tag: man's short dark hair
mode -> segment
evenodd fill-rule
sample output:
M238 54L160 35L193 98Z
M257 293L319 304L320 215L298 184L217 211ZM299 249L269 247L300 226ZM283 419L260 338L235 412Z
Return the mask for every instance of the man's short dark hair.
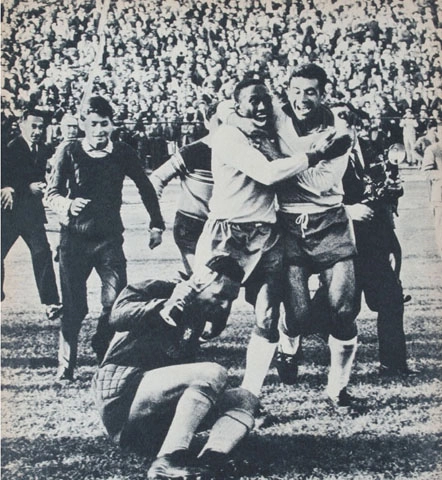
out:
M294 78L318 79L318 87L321 94L324 92L325 86L328 80L326 72L319 66L313 63L309 63L307 64L302 64L296 67L292 72L290 76L289 83L290 84Z
M265 84L262 78L247 77L242 80L236 85L234 90L233 95L235 101L238 102L240 93L242 90L250 86L257 85L261 85L265 87Z
M205 113L205 119L209 121L216 113L219 102L217 102L210 104L207 108L207 109Z
M33 116L42 118L45 123L47 123L47 113L41 110L40 110L33 108L28 108L23 111L21 116L20 119L21 122L25 121L28 117Z
M113 110L109 102L104 98L100 96L93 96L86 100L83 106L81 114L81 119L84 120L86 116L92 113L96 113L98 115L102 117L107 117L112 120L113 118Z
M228 255L218 255L211 258L206 264L209 269L213 271L226 276L232 280L241 283L245 273L242 268L234 258Z

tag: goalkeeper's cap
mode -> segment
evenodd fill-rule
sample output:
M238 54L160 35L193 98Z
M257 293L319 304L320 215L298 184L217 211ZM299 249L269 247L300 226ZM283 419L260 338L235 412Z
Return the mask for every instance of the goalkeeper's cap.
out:
M213 271L226 276L232 280L241 283L245 273L244 271L237 261L232 257L228 255L218 255L213 257L206 263L206 267Z

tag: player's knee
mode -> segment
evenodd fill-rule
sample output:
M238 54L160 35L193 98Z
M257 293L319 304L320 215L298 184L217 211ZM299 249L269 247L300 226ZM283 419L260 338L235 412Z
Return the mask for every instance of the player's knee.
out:
M330 329L330 334L337 339L345 341L355 337L357 334L357 326L355 318L352 316L347 317L336 317L332 318Z
M355 320L359 312L359 308L357 302L354 298L349 298L335 303L331 301L331 305L330 305L332 317L337 318L339 322L344 323L342 324L350 323Z
M221 411L231 413L239 421L245 424L250 430L253 426L253 418L258 407L259 403L258 397L246 389L239 387L226 390L220 399L218 406Z
M290 337L295 337L301 334L306 331L308 326L311 319L311 314L309 310L299 309L296 313L286 310L285 320L281 322L281 329L284 334Z
M224 389L226 385L228 377L227 370L219 364L212 362L207 362L201 365L201 370L202 374L200 378L192 385L197 387L206 395L211 398L215 395L216 396L221 393Z
M253 329L253 333L265 339L270 343L274 343L278 342L279 338L279 332L277 326L277 324L265 325L265 324L261 326L257 324L256 324Z
M275 342L279 340L278 324L280 315L279 306L276 308L268 308L264 310L255 309L256 321L254 332L258 335L266 339L271 342Z

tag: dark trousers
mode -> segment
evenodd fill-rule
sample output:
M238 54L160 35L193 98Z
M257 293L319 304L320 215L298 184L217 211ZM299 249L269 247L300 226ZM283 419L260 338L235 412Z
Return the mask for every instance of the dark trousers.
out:
M35 278L41 303L46 305L59 304L59 298L52 258L52 254L45 230L45 226L43 222L39 223L30 221L33 219L22 219L3 211L1 225L2 229L1 234L1 278L2 298L4 298L4 261L9 251L19 237L21 236L30 250Z
M371 246L361 246L359 248L359 254L355 259L357 290L359 294L359 303L361 299L361 292L363 291L367 305L371 310L378 313L377 322L377 328L379 347L379 358L382 365L393 368L404 368L406 364L406 343L403 324L404 308L402 287L398 278L391 265L389 258L389 251Z
M356 296L357 310L360 310L362 294L363 291L368 308L373 311L378 313L377 322L377 328L379 348L379 359L381 364L388 367L400 369L406 367L406 343L403 324L404 309L403 298L403 291L399 280L391 265L389 258L390 249L383 245L370 244L366 241L357 241L358 255L354 258L356 285ZM330 315L325 286L321 286L317 291L312 302L313 322L311 326L312 331L319 331L326 332L330 331Z
M93 340L97 343L107 347L114 333L109 324L109 316L114 302L121 291L127 283L126 270L126 261L122 247L124 238L120 235L102 240L87 238L83 235L69 232L62 227L60 238L60 276L63 305L63 315L61 326L59 349L59 366L72 373L76 365L78 342L78 338L82 322L88 312L87 297L87 281L94 267L100 278L102 286L101 293L102 312L98 320L97 330Z

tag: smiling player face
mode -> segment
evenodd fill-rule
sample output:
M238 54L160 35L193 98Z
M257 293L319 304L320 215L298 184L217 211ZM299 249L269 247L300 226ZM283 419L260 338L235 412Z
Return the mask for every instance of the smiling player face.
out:
M101 149L106 146L110 138L111 134L113 130L113 124L110 118L101 116L96 113L89 113L86 117L82 123L82 128L85 133L86 139L91 146L97 149Z
M298 119L302 121L314 117L319 106L320 106L322 98L322 94L319 88L319 81L316 79L312 79L299 77L292 78L287 91L288 98L295 114Z
M236 107L236 112L241 116L251 119L256 126L261 128L266 126L271 119L273 112L272 102L271 97L267 89L264 85L253 85L246 87L240 91Z

